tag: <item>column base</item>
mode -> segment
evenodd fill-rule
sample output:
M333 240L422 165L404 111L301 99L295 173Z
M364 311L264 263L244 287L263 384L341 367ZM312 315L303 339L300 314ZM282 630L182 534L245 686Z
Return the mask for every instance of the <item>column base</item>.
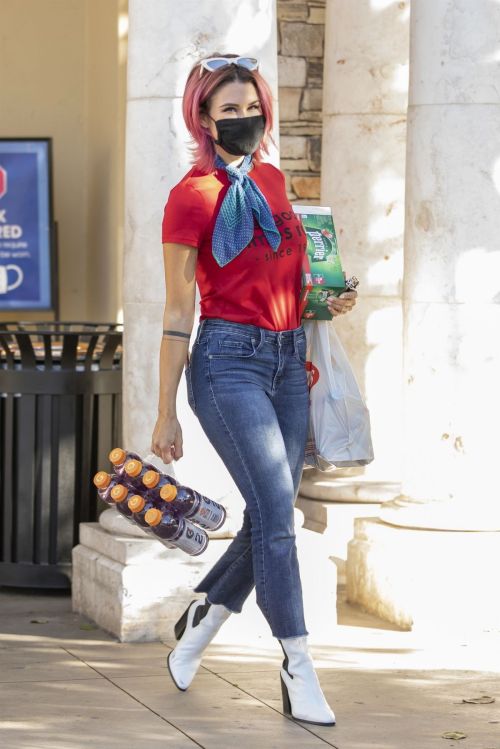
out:
M198 557L190 557L178 549L169 550L155 539L132 537L107 532L97 523L80 523L80 544L73 549L72 562L72 610L83 614L123 642L164 640L174 642L173 627L189 602L196 596L193 589L230 544L232 539L211 539L206 551ZM329 539L302 526L303 514L296 509L296 538L306 617L311 642L320 643L332 642L333 631L337 623L336 605L337 595L337 569L331 554ZM269 627L254 605L254 615L263 620L265 632ZM247 618L247 606L241 615ZM235 624L240 630L240 617Z
M173 639L173 626L191 599L197 596L192 590L231 542L230 539L212 539L204 553L198 557L190 557L183 551L176 549L169 550L156 540L149 537L139 538L108 533L97 523L80 523L80 544L73 549L72 568L72 610L83 614L123 642Z
M373 516L379 509L381 504L339 501L341 502L313 499L298 495L296 506L304 515L304 528L321 535L322 539L326 542L330 558L336 565L339 584L346 585L346 571L347 549L348 543L353 535L354 519L358 517Z
M500 631L500 596L497 589L494 572L500 566L500 534L496 532L472 532L410 529L391 526L375 517L354 519L355 537L348 543L346 592L349 602L360 605L364 609L407 630L428 630L431 634L441 630L450 634L473 630L488 631Z
M299 490L300 495L314 500L344 502L380 503L392 500L400 495L401 483L388 481L378 481L368 478L362 474L363 468L352 468L338 469L330 473L311 468L304 471Z
M379 515L381 520L392 525L413 528L458 531L500 531L500 503L488 501L461 502L456 500L418 502L403 495L382 505Z

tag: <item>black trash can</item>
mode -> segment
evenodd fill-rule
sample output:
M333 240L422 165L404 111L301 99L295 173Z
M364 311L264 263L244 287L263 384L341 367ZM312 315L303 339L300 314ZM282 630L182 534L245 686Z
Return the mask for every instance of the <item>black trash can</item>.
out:
M122 343L122 325L113 323L47 322L0 323L0 585L48 588L70 588L71 550L78 542L79 522L97 520L98 502L92 479L95 472L108 464L108 452L121 443Z

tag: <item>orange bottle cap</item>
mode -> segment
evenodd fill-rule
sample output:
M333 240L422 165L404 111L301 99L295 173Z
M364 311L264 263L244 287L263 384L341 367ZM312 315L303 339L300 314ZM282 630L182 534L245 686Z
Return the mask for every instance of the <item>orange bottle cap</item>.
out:
M105 488L110 485L111 479L111 475L104 471L98 471L93 478L93 482L96 487L100 489Z
M142 462L134 459L130 459L125 465L124 469L127 474L132 477L137 477L140 473L142 469Z
M121 448L115 448L110 451L108 458L109 458L110 462L116 465L123 463L126 457L126 451Z
M154 488L159 483L160 477L159 472L152 470L148 470L144 475L142 480L146 487L150 488Z
M160 497L164 500L168 502L172 501L176 498L177 494L177 489L174 485L170 484L166 484L161 487L160 492Z
M159 524L162 518L162 514L160 510L154 508L150 508L145 514L144 518L147 523L151 526L155 526Z
M117 485L113 487L110 494L112 499L116 502L121 502L127 497L128 491L127 487L118 483Z
M145 500L142 496L138 495L134 495L128 500L128 505L129 509L133 512L140 512L143 508L145 504Z

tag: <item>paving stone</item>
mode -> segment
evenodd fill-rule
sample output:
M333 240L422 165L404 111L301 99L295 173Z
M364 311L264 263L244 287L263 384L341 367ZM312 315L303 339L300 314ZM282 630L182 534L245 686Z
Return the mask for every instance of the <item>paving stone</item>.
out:
M0 668L4 676L17 669L22 679L0 684L0 746L9 749L141 749L203 747L207 749L282 749L333 746L339 749L442 749L453 744L440 738L445 731L464 731L468 739L455 744L473 749L499 749L500 657L497 632L481 632L465 638L438 629L432 632L405 631L347 602L345 586L338 586L337 624L330 629L328 644L312 645L311 652L323 689L337 716L337 726L328 728L296 723L282 717L279 675L282 654L252 598L242 614L230 617L208 650L202 666L189 691L181 693L169 678L163 659L169 648L161 643L117 643L100 630L78 631L79 618L71 614L69 597L56 599L50 594L13 596L0 590ZM497 701L490 704L467 704L461 700L488 694ZM30 611L35 611L42 624L29 624ZM75 659L75 669L63 650L64 646ZM45 669L45 679L38 681L38 670ZM94 668L92 679L79 677ZM53 677L66 673L71 676L60 681ZM31 670L32 682L23 678Z
M180 730L184 731L206 749L254 749L259 746L276 749L288 749L293 745L305 749L325 745L301 726L284 717L281 713L281 696L279 678L277 672L271 675L259 673L253 675L260 685L261 692L265 686L266 704L245 693L226 680L213 675L198 675L187 692L180 692L173 683L158 677L148 677L132 679L117 679L116 684L155 712L173 722ZM238 673L237 682L243 676Z
M388 671L339 669L318 670L319 679L326 697L335 713L337 722L335 727L308 726L313 733L331 742L339 749L424 749L442 749L445 745L441 736L444 731L462 731L467 734L472 748L494 747L499 731L498 726L487 722L499 716L495 703L487 705L460 704L464 696L485 694L500 697L500 687L497 674L466 673L458 671L444 673L395 670ZM241 674L234 680L239 686L272 706L276 702L270 681L261 674Z
M156 715L122 690L105 679L94 680L39 682L8 684L0 684L0 702L2 709L0 724L0 745L6 749L125 749L165 749L193 749L194 743L174 727L169 721Z
M88 679L95 678L96 674L90 667L58 646L40 647L35 643L24 646L13 646L4 641L0 645L0 683L13 682L66 680L71 679Z
M161 643L100 643L95 645L91 642L81 645L69 646L68 650L71 654L80 659L104 676L110 678L155 675L167 675L166 659L171 648Z

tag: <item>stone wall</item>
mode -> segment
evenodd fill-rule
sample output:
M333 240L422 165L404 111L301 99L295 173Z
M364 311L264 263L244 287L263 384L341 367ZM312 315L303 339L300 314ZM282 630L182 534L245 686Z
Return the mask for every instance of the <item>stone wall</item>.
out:
M290 0L277 0L278 31L278 65L281 168L286 176L289 199L304 204L318 204L320 196L323 78L323 59L326 0L305 0L301 2Z

